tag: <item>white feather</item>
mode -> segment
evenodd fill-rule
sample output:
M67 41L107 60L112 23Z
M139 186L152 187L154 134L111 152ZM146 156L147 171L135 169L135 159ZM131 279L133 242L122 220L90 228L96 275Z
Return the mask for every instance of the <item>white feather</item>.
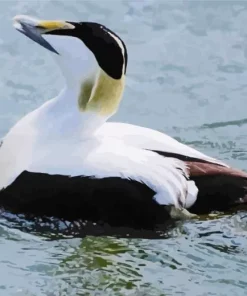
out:
M135 147L152 150L156 150L160 151L169 152L200 159L213 163L219 164L228 167L228 165L218 160L204 154L200 152L193 148L179 142L173 138L165 134L158 131L143 127L125 123L107 122L97 131L97 134L102 137L108 137L121 138L125 143Z
M198 189L194 181L191 180L187 182L188 188L188 192L185 203L185 208L190 208L196 201L198 193Z

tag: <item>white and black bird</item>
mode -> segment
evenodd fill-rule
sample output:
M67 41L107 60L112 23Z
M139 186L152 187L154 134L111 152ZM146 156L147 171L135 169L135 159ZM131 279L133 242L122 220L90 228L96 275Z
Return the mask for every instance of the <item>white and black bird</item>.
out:
M106 122L118 109L123 93L128 59L127 50L123 40L112 31L101 24L90 22L44 21L22 15L14 17L14 27L22 33L50 51L58 64L65 79L64 89L55 97L27 115L14 125L4 138L0 151L0 206L13 212L43 216L54 216L70 220L83 219L94 221L102 220L114 225L141 227L149 227L166 220L169 215L176 216L176 212L189 216L188 208L191 213L207 213L213 210L227 210L237 205L247 203L247 173L233 169L221 162L177 141L163 133L143 127L122 123Z

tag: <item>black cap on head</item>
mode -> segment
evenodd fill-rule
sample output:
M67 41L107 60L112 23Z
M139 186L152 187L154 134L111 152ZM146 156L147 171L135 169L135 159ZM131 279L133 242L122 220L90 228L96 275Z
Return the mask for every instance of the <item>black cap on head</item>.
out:
M120 79L122 75L126 73L127 63L127 50L125 45L123 41L113 32L104 26L100 24L92 22L82 22L78 23L74 22L66 22L73 25L75 29L68 29L56 30L48 32L45 34L56 35L64 35L76 37L83 41L86 46L92 51L100 67L111 77L115 79Z

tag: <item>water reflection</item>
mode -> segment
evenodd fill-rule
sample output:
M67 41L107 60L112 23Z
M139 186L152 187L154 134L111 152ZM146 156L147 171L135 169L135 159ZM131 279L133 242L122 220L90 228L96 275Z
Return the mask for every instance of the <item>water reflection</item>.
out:
M164 239L141 239L131 238L127 239L109 236L100 237L86 236L82 239L70 238L60 235L60 240L58 240L38 232L33 234L24 232L1 219L0 234L0 247L7 244L2 254L1 266L8 265L8 270L13 269L18 276L16 282L23 294L25 286L18 278L23 273L27 275L32 274L28 281L29 291L33 295L98 295L151 295L204 295L205 290L213 295L219 295L225 290L234 288L237 295L243 295L247 284L245 275L247 270L247 251L245 245L247 238L246 226L247 220L245 212L240 211L236 214L226 215L219 215L215 217L204 216L194 221L178 222L168 230ZM20 254L14 266L10 267L13 261L12 257L13 251ZM30 289L33 284L35 289Z
M102 222L98 223L87 221L78 221L72 222L51 217L34 217L26 215L18 215L2 210L0 216L0 224L11 229L17 229L23 232L41 236L53 239L67 238L84 237L89 235L96 236L113 236L121 238L168 238L170 229L174 228L178 222L174 220L169 220L161 225L157 225L152 229L137 229L125 227L114 227Z
M229 217L221 217L217 224L215 220L182 223L171 231L170 238L166 240L122 239L111 237L86 237L78 242L74 248L69 242L67 250L63 248L64 258L60 261L59 266L53 272L53 277L62 282L64 287L60 292L75 289L79 295L90 295L95 292L111 295L141 295L174 295L178 293L182 295L210 295L217 295L233 285L238 293L243 293L247 283L245 275L247 263L246 253L243 249L243 242L247 237L238 234L229 222ZM230 278L233 271L239 277ZM232 223L236 216L232 216L230 219ZM68 249L69 255L65 256ZM202 294L206 290L208 294ZM60 288L52 287L56 290Z

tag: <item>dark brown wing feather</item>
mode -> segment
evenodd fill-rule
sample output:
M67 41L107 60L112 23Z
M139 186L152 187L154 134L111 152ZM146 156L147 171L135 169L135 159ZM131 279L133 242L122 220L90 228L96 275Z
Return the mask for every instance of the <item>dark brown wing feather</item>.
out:
M206 161L177 154L158 151L154 151L166 157L174 157L183 161L187 164L190 174L190 179L194 180L199 190L198 196L195 204L190 209L191 212L198 213L208 213L213 210L224 211L241 204L247 203L247 173L237 169L231 168L216 164L210 163Z
M208 163L193 162L187 161L186 163L188 166L190 173L190 179L194 180L199 190L197 201L191 209L191 211L198 213L207 213L213 210L217 210L222 211L228 210L234 206L242 204L247 202L247 173L234 168L230 168L214 164Z
M199 162L185 161L188 166L190 171L190 175L194 177L198 176L209 175L225 175L243 178L247 178L247 173L240 170L223 166L210 163L204 163L197 161Z

